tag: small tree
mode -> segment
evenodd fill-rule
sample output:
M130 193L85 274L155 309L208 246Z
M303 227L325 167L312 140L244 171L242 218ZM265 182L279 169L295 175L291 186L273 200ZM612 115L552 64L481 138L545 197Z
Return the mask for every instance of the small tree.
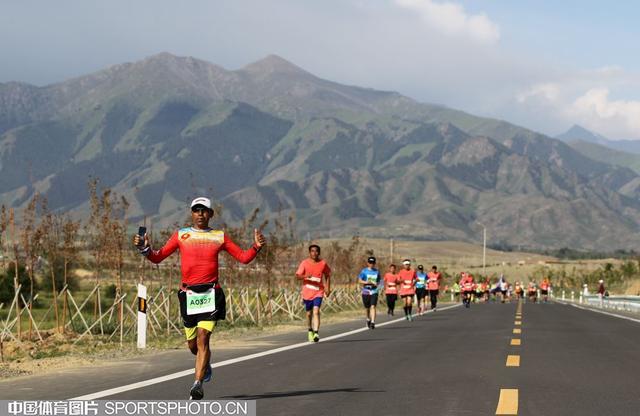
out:
M47 260L53 300L53 308L56 321L56 330L60 333L60 319L57 298L58 295L56 277L56 271L61 267L56 267L62 262L63 240L63 221L61 217L53 214L48 208L46 199L41 199L41 205L42 219L39 227L37 231L37 237L43 253Z
M40 234L36 229L37 206L40 198L37 192L30 201L23 212L22 244L25 257L27 272L29 279L29 302L28 307L31 312L34 296L34 279L35 265L40 245ZM29 319L29 340L31 339L32 333L32 323Z
M78 259L78 241L80 222L78 221L73 221L70 216L67 215L64 219L62 228L63 236L63 245L62 249L63 257L63 272L64 286L68 288L71 286L69 278L69 266ZM64 330L64 322L66 322L66 315L68 308L68 299L67 290L64 293L63 303L62 320ZM75 283L75 279L71 281Z

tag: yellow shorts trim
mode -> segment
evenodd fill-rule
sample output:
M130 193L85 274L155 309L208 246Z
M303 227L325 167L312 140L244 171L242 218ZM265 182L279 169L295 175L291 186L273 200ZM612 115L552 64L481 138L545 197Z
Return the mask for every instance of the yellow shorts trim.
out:
M212 333L216 325L216 321L199 321L196 326L191 328L187 327L184 328L186 337L187 340L191 340L196 338L197 334L197 328L202 328Z

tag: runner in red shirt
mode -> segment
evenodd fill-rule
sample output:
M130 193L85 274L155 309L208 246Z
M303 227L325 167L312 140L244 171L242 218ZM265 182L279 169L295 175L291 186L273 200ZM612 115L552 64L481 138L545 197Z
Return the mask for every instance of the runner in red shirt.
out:
M182 278L181 287L178 293L179 303L189 349L196 356L195 365L195 381L190 391L191 399L201 400L204 395L202 383L210 380L212 376L210 361L210 336L218 320L224 320L226 311L224 293L218 281L218 254L222 251L226 251L237 260L245 264L252 261L266 241L263 235L258 230L254 230L254 245L247 250L242 250L229 238L225 232L209 228L209 222L214 213L209 198L200 197L193 200L191 204L191 212L192 226L176 231L161 249L155 251L150 247L148 235L134 236L133 243L148 260L157 264L177 250L180 250Z
M321 249L318 245L313 244L309 246L309 258L302 261L296 272L296 278L303 281L302 291L301 292L306 312L308 327L308 340L311 342L319 342L320 313L320 308L326 292L327 296L331 293L330 282L331 270L325 261L319 258ZM326 291L324 284L326 281Z
M551 285L549 280L546 276L541 283L540 286L540 292L543 299L544 303L548 303L548 296Z
M399 271L400 285L400 289L399 293L404 301L404 305L405 319L411 321L413 320L412 313L412 304L415 293L415 285L417 278L415 270L411 269L411 262L408 258L403 261L403 269Z
M385 293L387 302L388 310L387 315L394 316L395 303L397 299L398 293L398 286L400 283L400 277L396 273L396 267L393 263L388 267L388 272L384 275Z
M442 275L437 270L437 266L433 264L431 271L427 275L427 285L429 293L431 305L432 310L435 312L436 310L440 284L442 279Z
M468 273L464 272L461 274L462 278L459 283L461 288L462 293L463 303L467 309L468 307L469 309L472 298L474 290L475 292L476 285L473 277Z

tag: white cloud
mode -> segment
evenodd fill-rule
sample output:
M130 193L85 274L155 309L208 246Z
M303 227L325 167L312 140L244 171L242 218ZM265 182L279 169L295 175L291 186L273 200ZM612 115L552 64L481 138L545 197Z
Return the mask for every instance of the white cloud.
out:
M549 102L556 102L560 95L560 86L554 83L540 83L532 86L523 91L517 93L516 98L517 102L522 104L529 100L534 99L542 99Z
M517 105L512 113L522 120L535 120L535 124L542 130L548 133L556 134L571 125L578 124L612 139L640 139L640 100L635 99L640 93L640 74L627 71L623 68L615 66L609 66L596 69L565 73L552 81L537 83L521 90L513 96Z
M603 130L616 131L623 132L628 135L636 138L640 136L640 101L630 100L614 100L610 99L610 90L607 88L592 88L574 101L569 109L569 114L584 121L584 122Z
M500 37L500 31L498 25L491 21L484 13L472 15L469 15L461 5L450 2L437 2L430 0L395 0L396 4L404 8L417 12L423 21L432 27L447 35L460 35L467 36L476 41L484 43L494 43L498 41Z

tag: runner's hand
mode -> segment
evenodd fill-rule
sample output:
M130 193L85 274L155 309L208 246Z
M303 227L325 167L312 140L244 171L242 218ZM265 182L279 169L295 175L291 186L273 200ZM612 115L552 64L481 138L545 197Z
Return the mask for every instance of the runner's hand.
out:
M147 234L145 232L144 239L136 233L133 238L133 243L136 248L141 249L145 249L150 246L149 245L149 239Z
M257 229L254 229L254 239L255 245L259 248L266 244L266 239L262 233L262 232Z

